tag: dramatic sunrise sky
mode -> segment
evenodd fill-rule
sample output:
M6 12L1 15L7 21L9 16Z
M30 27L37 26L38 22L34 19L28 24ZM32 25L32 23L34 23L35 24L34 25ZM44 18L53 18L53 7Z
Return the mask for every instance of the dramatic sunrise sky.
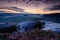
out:
M0 0L0 14L1 12L8 13L25 13L38 14L47 14L56 13L60 13L60 0Z

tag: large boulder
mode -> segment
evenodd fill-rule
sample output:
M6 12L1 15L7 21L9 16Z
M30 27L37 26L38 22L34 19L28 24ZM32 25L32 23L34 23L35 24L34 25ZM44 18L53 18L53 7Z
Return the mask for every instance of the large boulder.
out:
M27 22L23 22L18 24L18 26L20 26L18 30L18 31L22 32L26 32L26 31L38 28L40 29L44 27L42 26L45 25L41 22L37 21L29 21Z
M43 30L49 30L57 32L60 32L60 23L50 22L52 21L46 21L45 24L45 28L44 26Z

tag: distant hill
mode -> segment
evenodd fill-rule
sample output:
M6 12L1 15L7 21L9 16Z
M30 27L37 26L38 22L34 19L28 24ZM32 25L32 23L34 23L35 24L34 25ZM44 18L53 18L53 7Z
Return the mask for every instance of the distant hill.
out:
M52 13L54 14L45 14L43 17L44 20L52 21L58 23L60 23L60 13L54 13L56 14Z

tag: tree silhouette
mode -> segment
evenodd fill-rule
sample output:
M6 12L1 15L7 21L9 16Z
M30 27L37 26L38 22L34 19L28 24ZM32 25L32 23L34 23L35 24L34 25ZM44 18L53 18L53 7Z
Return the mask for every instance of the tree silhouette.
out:
M35 22L35 27L39 29L42 29L44 24L45 24L45 23L38 21Z

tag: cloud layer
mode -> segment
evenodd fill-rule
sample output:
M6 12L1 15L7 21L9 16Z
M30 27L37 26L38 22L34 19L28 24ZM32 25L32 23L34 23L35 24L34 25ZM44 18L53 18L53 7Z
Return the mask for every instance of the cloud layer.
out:
M5 8L8 7L6 8L12 10L21 12L25 13L23 12L35 13L36 14L37 13L41 14L45 13L43 14L54 13L60 13L60 0L0 0L0 9L7 9ZM3 7L4 8L2 8L2 7Z
M53 10L60 10L60 5L55 5L51 8L47 8L52 11Z
M24 12L24 9L19 8L15 7L9 7L3 6L1 7L0 8L1 9L7 9L16 11L23 12Z

